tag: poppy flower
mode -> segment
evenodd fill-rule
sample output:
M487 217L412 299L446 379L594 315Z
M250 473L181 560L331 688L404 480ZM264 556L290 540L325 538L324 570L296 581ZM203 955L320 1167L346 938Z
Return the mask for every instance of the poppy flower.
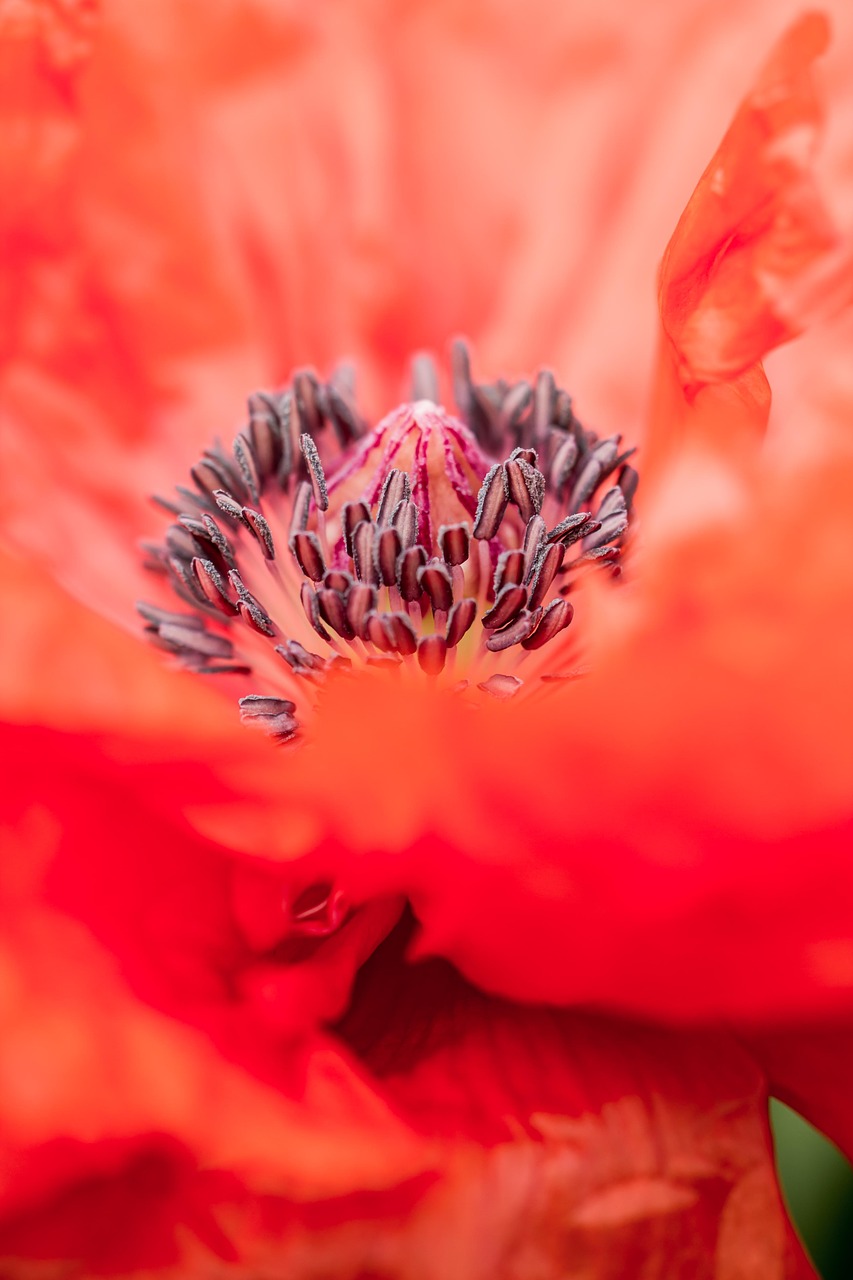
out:
M594 432L552 375L479 383L477 363L528 358L526 323L538 287L542 317L567 298L542 284L568 220L633 212L612 171L595 208L567 202L560 174L544 210L513 202L523 184L491 154L477 168L500 216L466 202L466 140L438 161L420 89L435 50L455 71L434 113L471 102L459 128L482 140L526 106L505 72L546 84L549 103L581 68L590 103L611 110L591 69L615 70L653 101L648 41L604 14L583 31L546 4L556 31L495 11L505 48L488 61L479 12L432 5L369 28L340 5L333 17L262 4L223 10L208 28L178 8L23 7L6 20L8 332L4 374L6 589L0 963L0 1259L7 1275L250 1274L304 1277L805 1276L813 1274L779 1202L767 1118L768 1093L784 1096L851 1152L851 752L851 457L835 402L816 441L793 450L793 393L767 446L766 353L847 295L850 258L819 198L813 154L821 123L812 65L827 43L824 20L808 16L785 34L741 106L668 244L660 274L660 337L648 430L623 444L637 393L601 375ZM428 361L416 360L413 397L397 409L387 393L404 354L463 327L477 338L475 360L454 348L456 411ZM153 533L141 500L179 453L187 476ZM593 313L621 291L580 263L574 283ZM220 446L237 394L261 385L233 449ZM358 399L346 371L315 375L349 347L368 386ZM379 233L384 205L419 211L387 245ZM299 248L326 198L322 245L305 261ZM626 369L652 354L646 339L626 346ZM387 142L389 99L402 113L399 139ZM466 274L442 270L449 243ZM388 78L366 72L379 48ZM544 119L527 101L525 130Z

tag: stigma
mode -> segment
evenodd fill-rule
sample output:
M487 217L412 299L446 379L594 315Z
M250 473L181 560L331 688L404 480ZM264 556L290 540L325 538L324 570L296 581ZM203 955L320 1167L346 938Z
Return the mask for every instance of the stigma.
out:
M206 451L190 471L192 486L178 487L176 499L155 499L173 518L162 543L145 545L146 565L161 581L161 601L137 605L150 640L190 669L231 683L244 721L262 727L281 743L295 740L310 718L325 680L377 666L400 669L401 677L449 681L455 689L506 698L577 672L580 650L574 639L572 591L589 571L619 576L638 478L618 435L602 439L578 422L569 396L544 369L531 382L476 384L466 346L458 341L452 351L455 414L441 404L435 365L423 354L413 360L412 397L371 429L359 412L349 370L338 370L327 383L303 369L284 390L251 394L247 422L228 451L218 445Z

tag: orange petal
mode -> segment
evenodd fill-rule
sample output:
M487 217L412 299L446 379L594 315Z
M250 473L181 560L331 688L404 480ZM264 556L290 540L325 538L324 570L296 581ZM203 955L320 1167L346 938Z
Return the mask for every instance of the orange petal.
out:
M190 1261L194 1240L221 1257L300 1275L301 1259L339 1275L370 1267L379 1241L386 1274L407 1276L429 1240L427 1280L491 1275L535 1255L540 1274L560 1276L566 1255L592 1257L599 1280L621 1280L637 1257L656 1260L668 1276L693 1276L697 1241L722 1278L733 1277L745 1248L789 1274L809 1275L783 1214L773 1176L761 1075L728 1035L665 1032L611 1020L509 1004L475 991L442 960L410 965L405 954L411 924L404 923L364 964L333 1035L322 1035L309 1018L282 1038L240 1011L222 854L146 809L132 781L153 792L166 774L113 767L84 740L18 730L2 804L3 861L0 875L0 1260L79 1258L108 1275ZM271 950L266 961L286 979L302 968ZM339 1014L321 986L314 1019ZM334 988L334 971L321 965L313 971ZM102 1229L107 1206L115 1232ZM207 945L208 982L200 984Z
M311 1028L283 1054L249 1012L240 1022L240 1009L227 990L242 957L228 898L228 865L220 851L195 841L173 814L165 819L121 786L122 769L91 753L84 741L42 732L6 729L3 740L7 787L0 812L4 857L0 875L0 908L4 941L0 954L0 1131L11 1150L34 1149L59 1137L88 1142L168 1132L207 1167L233 1168L256 1186L307 1198L393 1184L425 1168L425 1151ZM147 773L152 793L169 771Z
M749 385L764 382L758 361L770 350L800 332L816 316L849 299L853 286L849 252L843 253L817 190L813 162L822 120L812 76L812 64L828 45L828 24L824 16L810 13L794 24L778 44L705 171L669 243L661 265L659 299L664 341L660 354L648 462L653 468L685 432L708 433L708 385L732 384L741 407L731 423L724 419L725 400L712 391L713 417L726 449L737 450L739 442L760 434L766 423L770 395Z
M844 549L853 541L849 498L853 475L840 461L808 475L767 484L750 502L727 473L685 469L661 492L658 519L648 518L645 581L599 602L598 658L593 675L568 687L543 686L537 696L471 712L454 694L367 676L329 686L307 747L283 764L272 755L230 776L241 803L189 804L193 820L214 838L266 857L305 858L298 874L333 881L357 901L381 894L408 894L424 927L424 946L452 957L478 984L519 998L591 1003L673 1017L797 1018L853 1008L853 978L829 977L814 960L826 938L848 938L853 898L847 855L853 799L853 756L845 725L853 719L848 637L853 631L853 570ZM578 617L593 606L579 600Z
M131 635L70 597L39 564L21 558L0 547L0 590L7 603L0 640L0 718L16 723L49 725L66 730L116 732L167 741L170 737L187 745L213 736L222 740L232 731L241 736L234 699L182 671L170 670L159 654L144 643L141 624L138 636Z
M825 17L810 13L788 30L767 63L703 175L670 241L661 266L660 299L663 328L676 352L683 386L715 381L743 372L767 351L803 328L803 316L791 310L791 296L799 297L836 240L814 186L812 164L822 117L812 79L812 62L825 51L830 35Z
M199 1242L222 1258L256 1267L274 1264L288 1275L359 1274L382 1256L384 1275L409 1276L415 1259L425 1280L486 1278L533 1259L542 1277L563 1276L566 1256L590 1258L597 1280L620 1280L640 1257L673 1278L694 1277L697 1252L711 1260L718 1280L736 1280L744 1252L763 1261L765 1275L812 1275L787 1223L774 1180L762 1077L747 1055L724 1034L674 1034L601 1019L513 1007L475 993L443 964L412 967L379 953L363 975L337 1048L318 1040L279 1052L284 1067L300 1064L304 1086L294 1098L224 1060L208 1039L147 1009L127 995L104 956L72 921L42 909L24 912L0 948L0 1061L3 1174L0 1180L0 1256L15 1275L26 1259L77 1259L107 1275L194 1261ZM114 1230L103 1229L106 1207Z
M442 344L460 329L479 339L485 364L494 374L546 360L569 368L587 406L607 417L609 430L637 427L654 339L653 270L685 172L708 129L709 99L737 83L742 62L778 22L778 6L742 5L733 19L699 5L669 6L651 29L644 10L628 15L617 5L581 12L541 0L523 10L460 12L455 2L383 12L368 28L339 3L308 13L267 0L222 3L201 37L196 15L161 0L138 6L123 0L94 18L89 5L18 5L31 19L10 28L15 142L4 266L10 288L2 378L2 521L17 541L63 572L63 580L90 602L127 606L135 590L133 541L146 521L143 495L168 488L212 435L232 433L249 390L280 380L301 360L325 367L350 354L362 364L373 408L387 409L398 395L403 363L411 347Z

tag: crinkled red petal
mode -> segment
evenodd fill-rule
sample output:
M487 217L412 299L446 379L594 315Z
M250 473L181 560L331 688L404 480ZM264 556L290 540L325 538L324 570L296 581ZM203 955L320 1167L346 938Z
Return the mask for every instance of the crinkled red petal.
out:
M682 382L687 388L738 376L774 346L802 330L811 310L804 302L825 259L838 242L819 199L811 169L821 117L812 76L812 65L828 43L828 23L822 15L810 14L799 20L783 37L742 106L699 183L670 241L661 266L660 303L664 330L676 353Z
M853 974L833 965L826 939L850 940L853 898L850 864L853 759L847 726L853 718L848 636L853 633L851 473L840 461L825 469L764 486L750 500L726 473L680 471L662 496L660 524L649 517L646 577L631 592L578 603L594 633L593 669L585 679L472 711L454 694L378 676L338 682L328 689L305 751L257 765L239 804L191 805L192 821L219 840L268 858L301 859L299 877L335 883L353 902L396 893L409 896L424 927L425 946L452 957L478 984L519 998L589 1003L683 1020L722 1017L750 1020L823 1015L853 1009Z
M784 1216L773 1174L761 1073L728 1036L670 1033L605 1019L513 1006L475 991L443 962L405 963L405 930L380 947L361 972L347 1016L329 1038L278 1048L281 1058L303 1059L301 1094L271 1089L224 1058L210 1040L144 1007L117 980L111 961L69 917L32 904L21 880L4 886L3 903L17 897L16 923L2 949L0 1064L3 1155L0 1185L0 1258L7 1274L25 1276L29 1260L73 1262L83 1274L119 1275L178 1264L189 1274L205 1274L216 1258L249 1266L276 1265L298 1280L316 1273L409 1276L416 1258L425 1280L503 1274L563 1275L567 1261L584 1256L600 1280L615 1280L643 1266L651 1276L735 1280L745 1250L785 1276L811 1276ZM30 853L45 858L36 818L25 838Z
M831 312L853 297L853 259L831 222L820 196L814 161L823 118L813 79L813 63L828 45L828 22L823 15L812 13L801 18L783 36L745 100L695 190L671 238L660 267L659 296L662 333L645 460L647 476L654 476L668 455L680 448L685 438L700 439L713 451L724 449L733 463L750 456L768 421L769 389L759 362L771 350L800 332L817 317Z

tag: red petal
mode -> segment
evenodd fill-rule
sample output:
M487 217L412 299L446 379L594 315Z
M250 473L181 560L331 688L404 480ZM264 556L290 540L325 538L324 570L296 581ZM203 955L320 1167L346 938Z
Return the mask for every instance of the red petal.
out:
M808 14L785 34L744 102L699 183L668 246L661 269L660 302L664 329L676 352L683 385L716 381L741 373L773 347L801 330L805 317L791 302L798 300L837 241L815 191L811 168L821 119L810 68L828 44L828 23L822 15Z
M438 1275L532 1274L563 1275L567 1259L583 1258L589 1273L601 1280L639 1274L735 1276L745 1254L755 1252L766 1274L812 1275L781 1214L770 1168L761 1076L726 1036L665 1033L621 1022L511 1005L470 989L443 961L407 966L399 957L400 938L391 938L376 954L358 978L351 1012L336 1030L375 1074L392 1102L417 1130L455 1142L482 1144L484 1151L471 1150L469 1172L425 1197L415 1229L430 1241L433 1268ZM454 1231L442 1227L443 1202L456 1213ZM486 1198L472 1197L473 1184L490 1187Z
M13 722L49 725L67 730L111 732L183 743L184 754L196 742L227 739L230 732L241 738L236 711L236 697L187 673L169 669L161 653L144 643L141 619L133 636L70 597L38 563L17 557L0 547L0 593L6 602L0 639L0 717Z
M17 540L63 571L63 580L91 601L127 604L136 588L133 540L145 520L144 494L168 487L212 434L229 435L242 413L246 393L306 360L325 368L343 355L356 355L383 409L397 397L403 360L416 345L442 346L460 328L479 340L484 363L496 374L544 360L571 367L585 407L633 431L643 406L654 331L650 302L655 258L670 226L685 172L707 135L718 95L725 96L779 17L764 6L740 7L734 17L693 5L665 7L651 27L645 11L568 9L540 0L532 8L460 15L455 3L391 10L368 28L339 6L308 11L269 0L222 4L201 39L196 16L163 0L110 6L99 26L84 2L72 5L22 4L11 42L14 140L3 210L14 223L6 257L10 287L3 375L3 522ZM95 39L87 60L87 24Z
M819 196L812 166L822 119L812 78L812 64L828 45L828 23L822 15L808 14L785 34L744 102L699 183L669 243L661 266L659 298L664 341L660 356L647 462L653 468L686 430L735 452L740 440L758 437L766 424L769 401L765 383L757 399L747 380L764 380L757 362L770 350L800 332L816 316L849 299L853 286L849 252L839 253L839 240ZM741 403L734 422L725 421L726 398L702 388L731 382Z
M834 1026L807 1026L796 1032L769 1032L763 1036L749 1036L749 1045L767 1074L770 1092L791 1106L831 1139L853 1160L853 1113L850 1087L853 1076L853 1026L845 1024ZM853 945L826 946L825 962L837 971L853 971Z
M311 1041L304 1091L295 1102L227 1064L206 1040L130 1000L91 941L67 919L45 913L21 922L3 947L0 1059L3 1172L0 1182L0 1257L82 1260L89 1271L113 1273L192 1260L196 1237L221 1256L257 1266L275 1263L285 1274L357 1274L383 1260L383 1274L408 1276L417 1257L426 1280L495 1275L515 1266L519 1274L563 1275L567 1258L585 1257L598 1280L618 1280L642 1267L651 1275L734 1280L745 1252L762 1262L764 1275L812 1275L786 1223L773 1176L761 1075L726 1035L676 1035L600 1019L516 1008L476 994L441 962L410 968L384 947L362 974L342 1037L374 1075L368 1090L330 1047ZM388 1114L383 1094L402 1118Z
M70 742L65 755L55 737L18 732L3 755L5 780L0 827L4 854L0 880L0 1249L1 1257L79 1258L90 1271L121 1273L182 1259L188 1231L221 1256L234 1256L231 1227L219 1222L220 1205L269 1195L295 1201L391 1189L433 1168L433 1157L313 1028L283 1049L221 989L237 944L229 915L222 857L139 807L102 767L99 792L91 794L84 742ZM181 1018L166 1017L131 994L130 987ZM25 747L38 745L36 768Z
M853 1008L853 975L827 969L819 959L826 939L850 939L853 893L847 850L853 809L851 740L845 726L853 720L848 638L853 632L851 473L839 460L824 471L765 485L751 505L726 473L679 471L646 524L646 577L630 592L599 600L599 653L592 676L569 687L545 686L535 698L469 711L454 694L370 676L329 686L312 732L312 745L281 768L258 760L252 782L265 800L193 811L194 820L216 838L268 857L306 855L301 877L334 882L352 900L402 893L411 896L430 947L451 957L479 984L519 998L590 1002L684 1019L712 1016L773 1019ZM592 601L583 600L577 613L589 627Z
M89 1274L124 1275L144 1268L152 1273L180 1263L188 1233L202 1242L217 1258L238 1261L236 1251L216 1220L216 1212L232 1179L200 1169L182 1144L163 1136L143 1135L137 1138L104 1140L94 1143L58 1138L22 1152L2 1151L8 1181L0 1189L0 1259L8 1264L7 1276L25 1275L35 1260L46 1263L63 1259L86 1265Z
M0 908L0 1131L0 1256L49 1259L75 1257L106 1274L185 1261L186 1240L197 1238L221 1257L277 1264L297 1276L300 1256L337 1274L372 1265L380 1241L392 1274L409 1274L409 1261L431 1240L429 1280L494 1271L536 1258L542 1275L561 1275L566 1256L588 1255L600 1280L619 1278L654 1261L666 1277L695 1276L697 1247L718 1278L731 1276L746 1247L793 1275L809 1275L783 1216L773 1179L760 1076L728 1037L656 1032L607 1020L511 1006L476 993L442 961L410 967L401 954L407 934L400 930L365 963L335 1040L321 1038L303 1016L300 1037L273 1040L251 1005L241 1014L234 987L238 951L222 851L203 845L140 804L137 793L158 790L168 775L152 767L113 768L84 740L19 729L7 754ZM319 998L314 1018L338 1015L334 939L321 940L317 966L277 964L284 979L308 975ZM135 999L126 985L182 1019L176 1022ZM283 997L299 1014L292 981Z
M7 929L3 952L2 1042L0 1046L3 1142L13 1152L32 1149L63 1136L85 1142L169 1132L206 1166L239 1169L248 1182L304 1197L322 1197L361 1188L390 1186L426 1167L425 1151L332 1051L317 1040L304 1043L283 1065L301 1084L289 1096L221 1056L205 1036L136 1002L116 978L114 966L80 926L58 913L42 909ZM78 1175L83 1160L64 1162Z

